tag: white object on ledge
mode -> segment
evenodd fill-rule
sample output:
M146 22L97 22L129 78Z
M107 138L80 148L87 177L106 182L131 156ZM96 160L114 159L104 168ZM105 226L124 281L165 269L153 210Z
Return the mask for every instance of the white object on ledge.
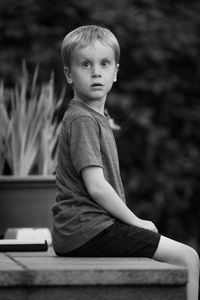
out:
M49 246L52 245L52 238L50 230L47 228L37 228L26 227L22 228L8 228L6 231L4 239L12 239L21 240L29 242L29 241L33 242L39 240L46 240Z

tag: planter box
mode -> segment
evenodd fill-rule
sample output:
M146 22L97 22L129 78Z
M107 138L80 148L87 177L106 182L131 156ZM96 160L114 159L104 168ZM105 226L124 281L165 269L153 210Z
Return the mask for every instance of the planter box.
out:
M35 175L31 176L24 177L6 176L0 176L0 235L2 236L7 228L18 227L48 227L51 231L51 207L55 200L56 189L55 178L52 176L40 176Z

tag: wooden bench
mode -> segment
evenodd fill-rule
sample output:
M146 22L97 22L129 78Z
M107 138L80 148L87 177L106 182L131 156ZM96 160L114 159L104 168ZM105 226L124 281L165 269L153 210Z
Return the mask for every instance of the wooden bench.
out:
M182 300L186 299L186 294L187 272L184 268L154 261L150 259L134 258L68 258L56 257L51 247L47 252L20 252L0 253L0 300L94 300L167 300Z

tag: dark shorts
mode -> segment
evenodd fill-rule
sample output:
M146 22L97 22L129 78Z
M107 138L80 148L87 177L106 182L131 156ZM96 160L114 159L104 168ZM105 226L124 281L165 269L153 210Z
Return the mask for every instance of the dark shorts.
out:
M107 228L90 240L90 241L76 249L65 254L56 253L60 256L77 257L145 257L152 258L158 246L160 238L160 234L144 229L134 226L123 223L119 221L117 221Z

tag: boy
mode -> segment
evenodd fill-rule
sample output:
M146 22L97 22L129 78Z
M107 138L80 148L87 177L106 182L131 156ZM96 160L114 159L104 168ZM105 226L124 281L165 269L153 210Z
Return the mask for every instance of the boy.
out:
M78 28L68 34L63 41L61 50L64 67L64 71L67 81L73 88L74 96L64 117L60 134L56 178L58 188L57 201L53 208L53 246L57 255L64 256L83 256L150 257L160 261L187 266L189 275L188 290L188 299L198 300L199 259L197 253L189 247L160 235L153 222L140 219L126 206L124 193L119 170L117 151L112 131L109 124L109 116L103 113L107 95L117 78L119 63L120 49L116 38L108 29L93 25Z

